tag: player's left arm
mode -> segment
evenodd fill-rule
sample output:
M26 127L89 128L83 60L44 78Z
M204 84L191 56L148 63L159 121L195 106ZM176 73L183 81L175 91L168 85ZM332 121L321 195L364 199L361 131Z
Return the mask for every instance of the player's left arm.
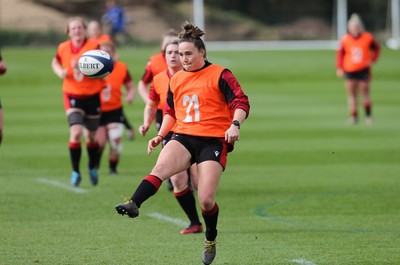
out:
M225 140L229 142L230 143L240 140L240 127L243 122L246 118L247 117L247 113L242 109L239 108L234 111L233 119L231 124L227 131L225 133Z
M240 134L239 130L241 125L248 116L249 115L250 107L249 101L247 95L243 91L239 83L236 78L229 70L225 69L222 73L219 82L219 87L221 92L222 92L229 107L233 112L233 117L231 125L225 133L225 140L231 143L240 139Z
M244 118L241 122L243 122L245 118L247 118L249 114L250 110L250 106L248 98L246 94L245 94L236 78L227 68L222 73L219 82L219 86L220 90L224 96L226 102L231 110L234 111L237 109L242 109L246 114Z
M343 65L345 53L345 50L343 41L341 41L340 44L340 46L336 52L336 73L337 77L342 78L344 75Z
M380 53L380 45L374 38L371 42L370 48L372 52L371 61L373 63L374 63L378 60Z

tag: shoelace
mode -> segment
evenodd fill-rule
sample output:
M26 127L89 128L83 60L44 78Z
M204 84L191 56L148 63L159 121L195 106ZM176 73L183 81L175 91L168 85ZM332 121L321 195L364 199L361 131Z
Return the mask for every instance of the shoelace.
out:
M206 241L205 245L206 253L209 254L213 253L214 252L213 250L213 246L217 245L216 244L216 241Z
M121 196L123 199L125 204L132 202L131 201L131 200L128 196L122 195Z

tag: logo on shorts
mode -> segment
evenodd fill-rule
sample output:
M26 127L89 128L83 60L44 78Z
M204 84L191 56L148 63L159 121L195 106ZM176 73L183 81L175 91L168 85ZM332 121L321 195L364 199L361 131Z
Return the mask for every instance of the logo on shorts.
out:
M218 157L220 153L219 151L214 151L216 157Z

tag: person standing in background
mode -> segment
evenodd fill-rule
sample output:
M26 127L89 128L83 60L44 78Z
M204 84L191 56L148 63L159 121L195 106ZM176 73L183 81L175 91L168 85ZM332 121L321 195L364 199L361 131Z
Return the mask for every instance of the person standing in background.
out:
M174 39L177 39L178 33L175 29L169 29L163 34L162 38L161 47L161 51L151 56L150 57L147 63L144 74L138 83L138 91L143 101L147 103L149 96L149 87L155 76L168 68L165 58L165 47L167 43ZM162 123L163 111L163 106L159 105L157 111L155 121L156 128L158 131ZM169 178L167 181L167 189L172 192L173 186L171 181Z
M107 85L101 92L101 112L100 125L96 134L96 140L99 145L98 161L96 167L99 169L101 157L105 147L106 142L108 141L110 145L109 152L109 174L118 174L117 168L122 150L123 123L125 118L123 114L122 93L122 86L125 86L127 92L126 97L126 101L129 105L134 101L135 91L131 76L125 63L118 61L115 46L112 42L104 42L100 44L100 49L110 54L114 62L114 70L105 78Z
M88 37L92 39L98 43L99 44L103 42L112 42L112 38L110 35L103 33L102 25L96 20L91 20L88 24L88 28L87 33L88 31Z
M106 24L110 24L110 30L109 34L111 37L114 43L117 43L117 36L120 35L126 39L124 40L126 44L132 44L133 40L126 28L127 18L123 9L120 5L118 5L116 0L106 0L106 11L102 18L102 22Z
M79 186L81 180L80 163L82 150L81 147L82 135L84 135L86 140L86 146L89 158L88 166L90 178L90 182L94 185L98 185L98 175L96 165L98 150L98 145L95 139L96 132L99 125L100 115L100 92L105 85L104 79L90 78L84 75L79 71L78 62L81 55L85 52L91 50L98 49L98 43L86 37L86 23L82 17L70 17L66 25L66 32L69 36L69 40L63 42L58 45L57 52L51 63L52 70L63 82L62 88L64 95L64 105L69 125L69 149L71 162L73 170L70 181L72 186Z
M337 77L345 79L345 86L347 90L347 101L350 117L348 120L348 124L353 125L358 122L358 108L357 103L359 90L361 92L363 100L363 105L365 113L365 122L368 126L372 124L372 104L370 96L371 67L378 59L380 52L380 46L371 33L365 31L363 23L360 16L357 14L352 14L348 22L348 33L341 38L339 48L336 57Z
M173 29L169 29L162 35L161 49L159 52L149 57L144 73L138 84L138 90L142 100L146 103L148 99L149 93L149 87L154 77L161 72L166 70L168 67L165 58L165 47L167 43L174 39L178 39L178 32ZM162 118L162 107L159 107L159 112L157 115L158 118ZM158 129L162 121L157 120Z
M93 20L88 23L88 35L92 40L96 41L99 45L102 43L109 42L113 43L111 36L107 34L103 33L102 27L100 23L97 20ZM127 130L127 135L129 140L133 141L135 137L135 130L133 126L132 126L124 112L123 113L123 123L125 127ZM113 45L115 49L115 44L113 44Z

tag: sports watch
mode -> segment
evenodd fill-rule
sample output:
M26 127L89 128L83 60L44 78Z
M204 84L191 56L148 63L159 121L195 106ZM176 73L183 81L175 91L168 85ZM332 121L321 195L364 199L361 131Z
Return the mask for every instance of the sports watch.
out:
M238 127L239 130L240 128L240 122L238 120L234 120L233 119L232 124Z

